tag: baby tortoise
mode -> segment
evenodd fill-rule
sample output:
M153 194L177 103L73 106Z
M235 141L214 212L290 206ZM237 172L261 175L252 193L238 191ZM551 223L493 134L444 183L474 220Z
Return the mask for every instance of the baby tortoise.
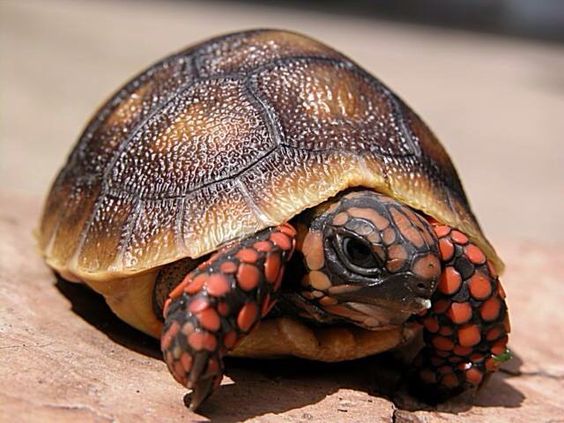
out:
M423 332L424 346L411 367L411 385L433 402L480 385L506 359L509 324L504 293L497 276L504 265L482 233L448 155L428 127L388 88L345 56L308 37L284 31L258 30L217 37L168 57L141 73L117 92L92 118L57 178L46 201L39 233L39 246L49 266L69 281L83 282L104 296L114 313L134 327L161 340L163 356L175 380L193 390L191 408L196 408L221 384L225 354L255 357L291 355L326 361L350 360L390 349Z

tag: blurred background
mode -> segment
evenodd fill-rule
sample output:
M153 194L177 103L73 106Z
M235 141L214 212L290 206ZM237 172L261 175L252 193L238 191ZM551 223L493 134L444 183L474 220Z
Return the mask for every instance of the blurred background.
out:
M493 243L531 240L538 243L559 244L564 242L561 220L564 215L564 6L563 0L435 0L249 1L74 1L70 0L0 1L0 189L12 195L33 196L40 202L90 115L116 89L131 76L158 59L195 42L221 33L257 27L285 28L306 33L342 51L395 90L433 128L453 158L480 221Z

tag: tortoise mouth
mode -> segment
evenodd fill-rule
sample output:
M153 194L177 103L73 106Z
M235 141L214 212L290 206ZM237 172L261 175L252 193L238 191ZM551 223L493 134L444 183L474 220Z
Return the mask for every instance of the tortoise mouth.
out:
M388 329L402 325L413 315L430 308L431 304L430 300L423 298L415 297L403 302L394 302L378 299L368 302L364 298L362 302L352 301L341 302L341 306L351 311L348 313L344 312L342 315L358 326L372 330L381 330Z
M350 303L353 303L361 305L367 310L384 310L391 313L407 313L411 315L419 313L431 308L431 303L430 299L421 297L413 297L407 298L397 301L378 298L365 297L360 301L355 301L351 299Z
M422 290L417 286L418 280L403 275L399 275L389 280L385 284L373 286L350 286L333 295L341 303L353 303L361 305L366 311L371 310L375 313L381 313L380 309L390 314L399 313L417 314L431 308L431 302L430 297L431 291L426 284Z

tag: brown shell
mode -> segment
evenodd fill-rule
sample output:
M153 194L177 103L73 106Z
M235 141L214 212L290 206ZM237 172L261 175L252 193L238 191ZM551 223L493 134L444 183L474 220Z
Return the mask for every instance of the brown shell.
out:
M186 257L196 258L228 242L282 222L352 186L369 187L392 196L468 234L501 269L502 264L480 230L449 157L427 126L389 89L349 59L321 43L295 33L261 30L221 36L165 58L131 80L94 115L53 185L44 209L39 235L39 245L49 265L68 276L101 281L141 272Z

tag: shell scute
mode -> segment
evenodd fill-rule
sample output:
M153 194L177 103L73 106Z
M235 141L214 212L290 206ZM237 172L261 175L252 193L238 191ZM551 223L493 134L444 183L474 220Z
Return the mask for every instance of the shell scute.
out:
M259 30L223 36L200 44L164 59L133 79L114 95L92 118L52 188L42 218L38 242L50 266L89 279L104 280L138 273L187 257L197 258L216 249L221 245L276 224L283 223L305 209L317 205L348 187L363 186L385 193L467 234L501 270L501 263L479 228L448 155L425 124L390 90L343 55L318 42L298 34L280 31Z

